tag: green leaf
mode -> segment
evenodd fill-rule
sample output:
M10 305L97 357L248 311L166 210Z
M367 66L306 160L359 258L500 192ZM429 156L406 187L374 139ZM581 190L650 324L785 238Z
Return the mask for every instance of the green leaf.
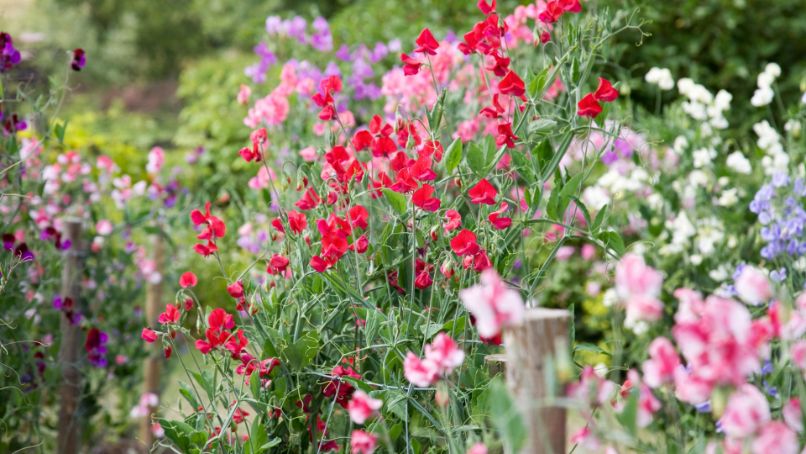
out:
M319 332L314 330L308 332L293 344L286 348L284 352L288 363L292 370L300 370L310 364L319 352L320 346L320 341Z
M501 437L506 447L506 452L520 452L527 438L527 432L521 416L505 384L499 377L490 382L489 414L494 415L491 419L497 431Z
M605 355L610 356L610 353L604 350L598 346L594 344L586 343L579 343L574 346L574 352L579 351Z
M529 83L527 87L527 91L530 98L534 99L542 95L543 91L546 87L546 83L548 79L548 73L549 69L548 67L533 76Z
M463 155L463 143L460 138L456 138L449 146L446 151L445 162L445 166L448 173L451 173L460 163L462 159Z
M617 414L617 418L624 428L634 437L637 435L637 418L639 394L640 392L638 387L633 387L625 403L621 413Z
M599 240L603 242L607 248L611 249L617 256L623 255L625 248L624 242L620 234L613 229L600 232L598 235Z
M162 418L158 418L157 420L164 432L166 438L167 438L183 451L188 451L193 444L192 437L196 431L191 426L186 423L181 421L169 420ZM206 440L206 433L205 435L205 442Z
M392 190L387 188L383 188L382 191L388 201L392 207L398 214L403 215L407 212L407 202L405 196Z
M480 146L476 142L472 142L469 147L466 158L468 165L473 172L482 177L486 176L486 172L488 160L485 149Z
M584 173L581 172L574 175L564 184L559 196L568 199L570 199L581 191L582 182L583 184Z
M539 119L535 121L528 124L528 133L530 134L547 135L557 126L557 122L553 120L549 119Z
M590 225L590 231L595 232L602 226L605 219L608 208L608 205L604 205L599 211L596 215L593 221Z

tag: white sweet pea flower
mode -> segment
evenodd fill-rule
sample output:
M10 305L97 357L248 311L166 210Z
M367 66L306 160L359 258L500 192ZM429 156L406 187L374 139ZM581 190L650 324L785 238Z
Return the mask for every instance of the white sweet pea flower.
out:
M728 156L726 161L726 165L733 171L740 174L750 174L752 171L752 167L750 161L739 151L735 151Z

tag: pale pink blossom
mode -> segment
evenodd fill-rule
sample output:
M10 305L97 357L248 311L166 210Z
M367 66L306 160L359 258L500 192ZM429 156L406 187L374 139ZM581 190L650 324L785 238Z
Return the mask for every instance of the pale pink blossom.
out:
M478 442L471 446L466 453L467 454L487 454L488 450L485 444L480 442Z
M301 156L304 161L309 162L317 161L318 155L316 148L312 146L308 146L299 151L299 155Z
M165 159L165 155L164 150L160 147L153 147L150 151L148 155L148 159L147 163L146 168L147 173L153 175L158 174L164 164Z
M248 85L240 84L239 91L237 95L237 100L238 104L244 105L248 104L251 93L251 89Z
M453 369L461 365L465 356L464 352L459 348L457 344L451 337L444 333L439 333L435 338L433 342L425 346L425 359L433 362L436 366L440 374L444 376L451 373Z
M357 390L352 394L352 399L348 402L347 409L351 419L356 424L364 424L367 420L378 412L382 405L382 401L371 397L363 391Z
M744 438L752 435L769 421L771 417L770 412L769 405L765 396L755 386L748 384L743 384L734 391L729 398L725 411L720 421L725 434L734 438Z
M794 431L781 421L773 421L768 423L762 428L760 433L752 443L752 450L753 454L797 454L799 451L799 444L797 436Z
M657 271L645 263L643 258L635 254L626 254L616 266L615 287L618 296L624 302L626 310L626 325L632 325L641 321L656 321L661 317L663 310L663 305L659 298L664 277Z
M666 338L662 337L658 337L649 345L649 353L650 359L644 362L642 368L644 376L644 380L649 387L656 388L667 382L673 381L675 370L681 365L679 357L672 343Z
M404 361L404 375L407 380L416 386L423 387L428 387L437 381L439 377L439 370L437 366L432 360L420 358L410 351Z
M98 235L105 236L111 234L114 228L110 220L103 219L96 222L96 232Z
M803 371L806 371L806 340L800 340L793 344L790 348L790 353L792 360L793 364Z
M481 273L480 284L459 291L460 298L467 309L475 318L476 326L480 336L484 338L492 338L498 335L503 328L517 325L522 322L525 311L524 303L519 293L507 286L494 269L489 268Z
M771 286L768 277L759 269L749 266L745 266L736 280L735 285L736 290L740 298L746 303L752 305L758 305L767 301L771 298L772 294Z
M790 428L798 433L803 432L804 427L802 417L802 412L800 400L797 398L793 398L783 405L782 411L783 419Z
M377 437L367 432L360 430L354 430L351 434L350 442L351 444L351 452L354 454L373 454L377 444Z

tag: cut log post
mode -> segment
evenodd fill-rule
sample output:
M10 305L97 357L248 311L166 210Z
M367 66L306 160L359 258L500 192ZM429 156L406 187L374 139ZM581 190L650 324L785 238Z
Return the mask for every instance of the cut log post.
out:
M145 362L144 373L144 381L143 394L152 393L160 397L160 375L162 359L162 351L158 342L146 346L149 355ZM157 326L158 315L162 309L162 279L157 283L148 283L146 291L145 313L147 322L150 326ZM150 449L155 440L151 429L153 412L149 407L149 413L141 420L140 437L145 446ZM162 275L164 264L164 245L162 237L156 235L152 238L153 250L153 258L156 269Z
M567 310L542 308L533 308L527 310L523 325L509 329L504 332L504 344L506 348L505 376L508 387L523 417L524 424L528 433L528 440L521 452L532 454L561 454L566 452L566 411L552 402L556 395L557 355L568 355L568 326L572 317Z
M56 453L61 454L72 454L80 452L81 431L83 418L80 408L83 380L80 355L82 339L82 332L80 326L73 323L65 313L60 320L61 341L58 360L62 378L59 390L60 402ZM63 262L61 296L64 301L71 300L75 311L83 313L84 305L80 294L83 271L83 243L81 239L81 222L75 219L66 220L66 239L72 244L63 254Z

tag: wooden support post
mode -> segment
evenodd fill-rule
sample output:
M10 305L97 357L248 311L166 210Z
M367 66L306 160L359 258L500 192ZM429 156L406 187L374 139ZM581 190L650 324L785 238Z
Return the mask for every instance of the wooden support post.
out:
M556 384L556 361L551 360L559 354L563 355L568 354L568 326L571 320L571 315L567 310L542 308L532 308L527 310L523 325L509 329L504 332L504 344L506 348L506 382L521 413L528 433L528 439L521 453L538 454L561 454L566 452L566 409L551 404L557 390L551 388ZM546 367L548 361L555 367Z
M83 415L79 412L83 382L80 352L81 352L82 334L81 327L71 322L66 315L62 315L60 324L61 340L58 361L62 376L59 392L60 404L56 453L61 454L72 454L80 452L80 442ZM66 240L71 241L71 246L63 255L62 283L61 296L64 300L71 299L76 311L83 312L84 306L80 293L83 274L83 262L82 258L83 246L81 239L81 221L74 219L66 220Z
M160 373L163 353L160 344L156 342L146 347L149 355L145 362L144 373L144 382L143 393L151 393L160 396ZM150 326L158 326L158 315L164 307L162 307L162 278L159 283L148 283L146 291L145 313L147 322ZM141 422L140 437L145 446L150 449L155 440L151 429L153 412L149 411ZM164 244L161 236L156 235L152 238L153 250L153 259L157 270L163 275L164 261Z

